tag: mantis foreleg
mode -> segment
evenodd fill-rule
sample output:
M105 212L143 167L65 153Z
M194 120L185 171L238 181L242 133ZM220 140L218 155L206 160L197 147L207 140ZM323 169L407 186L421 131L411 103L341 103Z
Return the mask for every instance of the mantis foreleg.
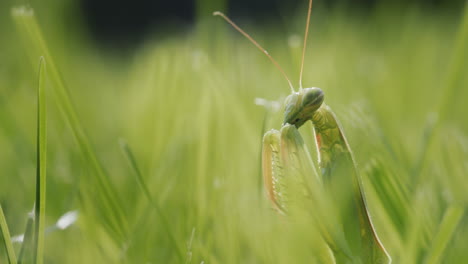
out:
M263 173L266 191L278 211L292 215L296 212L302 212L307 211L314 219L315 227L322 236L323 242L320 247L314 249L321 260L320 263L336 263L335 256L331 255L331 252L339 256L337 260L344 256L346 259L350 259L350 252L347 246L347 243L341 228L335 228L340 225L335 216L335 210L324 192L323 185L320 175L316 171L314 164L296 127L292 125L287 124L282 127L280 131L274 130L270 130L264 135L262 159Z

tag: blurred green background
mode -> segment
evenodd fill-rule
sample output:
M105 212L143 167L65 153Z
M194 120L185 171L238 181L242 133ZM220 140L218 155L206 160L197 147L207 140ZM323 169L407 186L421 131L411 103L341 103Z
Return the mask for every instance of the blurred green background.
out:
M47 71L57 66L77 115L78 125L70 124L70 112L64 111L64 99L57 95L57 81L50 77L46 80L48 120L47 226L53 225L66 211L79 210L79 221L66 230L47 233L44 263L313 263L314 233L310 223L294 222L278 216L264 194L261 178L260 157L262 135L267 130L280 127L283 114L254 104L255 97L280 102L290 92L286 81L262 53L219 18L210 16L213 10L233 11L233 18L271 53L297 85L307 2L275 3L263 12L259 22L254 13L243 13L247 8L224 1L204 0L193 2L187 17L173 24L158 20L135 38L131 29L113 28L114 33L106 33L90 20L81 3L72 0L31 2L5 0L0 3L0 199L12 236L24 233L28 214L34 205L36 157L36 93L39 56L45 55L40 43L28 38L24 27L15 24L10 11L14 6L28 4L33 8L50 54L46 57ZM465 211L468 200L468 109L465 104L468 93L468 23L463 1L358 1L315 1L314 5L303 84L324 89L327 104L333 109L341 122L356 157L377 231L396 263L461 263L468 258L468 220ZM133 154L154 202L149 202L119 145L119 140L126 140ZM315 156L310 125L300 129ZM114 14L110 6L108 12L98 13L102 22ZM0 263L7 262L4 247L0 245ZM87 139L90 147L87 151L80 138ZM17 253L22 244L14 243Z

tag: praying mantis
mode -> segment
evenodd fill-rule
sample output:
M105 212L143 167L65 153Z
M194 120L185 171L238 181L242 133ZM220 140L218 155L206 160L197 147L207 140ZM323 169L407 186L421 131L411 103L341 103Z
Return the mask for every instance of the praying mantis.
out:
M273 205L279 212L286 214L288 210L288 191L285 183L288 177L297 177L303 185L308 197L317 201L317 207L331 208L334 213L335 219L331 224L323 224L321 231L324 240L327 245L326 251L331 253L320 261L324 263L353 263L386 264L391 263L391 258L379 238L372 223L365 197L363 185L357 169L353 154L338 120L329 106L324 103L324 92L319 88L302 88L302 81L306 44L312 8L312 0L309 0L308 11L304 38L298 91L295 90L291 82L283 70L267 51L250 36L225 15L220 12L214 12L214 16L220 16L248 39L270 59L286 79L291 89L291 94L285 98L283 123L280 131L273 129L265 133L263 138L262 157L262 171L266 192ZM308 121L312 121L317 150L319 170L317 170L298 130ZM316 199L321 195L327 199Z

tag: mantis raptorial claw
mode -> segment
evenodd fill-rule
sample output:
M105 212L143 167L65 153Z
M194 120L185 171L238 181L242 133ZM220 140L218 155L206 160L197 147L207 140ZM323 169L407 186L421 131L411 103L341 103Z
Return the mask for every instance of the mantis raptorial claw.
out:
M303 140L295 126L287 124L281 128L281 131L273 130L268 131L264 136L263 141L262 160L263 174L265 187L268 196L275 206L283 212L287 210L287 204L286 197L291 198L292 194L287 194L288 190L284 187L287 181L289 182L293 181L301 183L303 191L300 192L306 194L311 192L307 188L321 185L320 178L316 170L313 162L305 147ZM315 177L309 179L309 171L314 172ZM315 183L309 183L310 179L316 181ZM308 181L307 185L304 181Z
M284 178L282 177L283 171L282 164L280 160L280 132L276 130L271 130L264 134L263 138L262 161L262 167L264 182L265 189L269 199L271 200L276 209L280 211L284 211L284 205L281 199L282 194L280 189L280 185L278 180Z

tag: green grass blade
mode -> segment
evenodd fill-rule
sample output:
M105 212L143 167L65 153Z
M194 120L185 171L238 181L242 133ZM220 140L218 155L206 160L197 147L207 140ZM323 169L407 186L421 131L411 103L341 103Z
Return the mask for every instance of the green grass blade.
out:
M14 250L11 240L11 238L3 210L1 204L0 207L0 226L2 234L2 237L6 248L8 259L10 264L15 264L17 263L17 259Z
M29 263L30 261L30 251L33 238L33 232L34 226L33 228L34 220L34 215L32 212L28 214L28 219L26 225L25 233L24 234L22 246L19 253L18 258L18 262L19 264L24 263Z
M460 80L466 72L466 66L465 68L467 53L468 55L468 3L466 3L463 18L460 25L455 44L454 51L452 55L452 59L448 73L445 85L445 91L439 107L440 120L444 119L448 113L449 108L453 100L464 86L458 84Z
M449 243L454 233L464 214L464 208L459 206L452 206L447 209L444 215L443 219L441 223L438 231L433 240L432 246L426 259L426 264L433 264L440 263L441 258L445 249Z
M120 242L126 238L128 229L127 221L122 206L121 198L111 181L109 176L98 159L96 154L84 129L80 122L77 114L72 102L65 82L62 77L58 67L55 62L49 50L36 19L33 10L23 7L13 9L12 14L20 33L23 35L25 43L43 55L48 64L48 68L47 75L52 84L52 93L59 108L66 122L69 126L81 152L85 160L89 165L95 177L90 178L91 181L96 181L95 183L99 189L98 196L100 204L104 208L99 208L104 227L108 227L108 231L114 235L114 239Z
M160 219L163 226L163 229L167 231L167 234L173 246L177 253L177 256L182 263L184 258L182 252L178 245L177 241L174 235L171 231L170 225L159 204L152 196L149 190L140 170L138 166L135 158L127 143L123 140L120 140L120 147L130 166L133 170L136 176L138 183L143 191L145 196L154 208Z
M451 60L445 81L442 85L444 89L438 109L438 117L433 120L429 120L428 125L424 133L421 150L415 166L413 170L417 176L417 183L420 179L421 171L427 161L427 157L430 151L429 150L434 138L434 135L437 131L441 123L447 116L451 103L464 86L462 85L458 85L465 73L466 69L465 65L468 52L468 4L466 4L462 20L459 27L453 51L451 55Z
M38 91L37 122L37 156L36 179L36 190L35 213L34 244L33 261L38 264L42 264L43 262L44 241L45 219L46 195L46 171L47 149L47 124L46 126L47 119L46 106L45 89L44 84L46 76L45 62L43 57L41 56L39 66Z

